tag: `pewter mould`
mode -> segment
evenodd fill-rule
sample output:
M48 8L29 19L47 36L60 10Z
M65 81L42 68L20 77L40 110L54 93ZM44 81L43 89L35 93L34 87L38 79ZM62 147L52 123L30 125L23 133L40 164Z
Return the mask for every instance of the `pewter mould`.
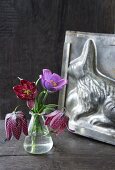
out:
M74 133L91 138L104 142L115 145L115 34L105 34L85 33L79 32L67 31L66 33L64 46L63 50L62 71L62 77L67 78L68 80L68 85L60 92L59 97L59 104L61 108L65 106L68 110L69 122L69 129Z

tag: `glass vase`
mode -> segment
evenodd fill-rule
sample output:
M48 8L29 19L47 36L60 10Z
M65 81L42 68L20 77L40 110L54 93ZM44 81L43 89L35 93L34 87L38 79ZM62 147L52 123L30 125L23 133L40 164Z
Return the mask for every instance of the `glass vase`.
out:
M35 154L43 154L48 152L52 149L53 145L52 136L51 138L50 133L47 126L44 124L45 120L43 114L39 115L36 113L34 113L30 112L31 116L31 118L28 128L28 136L25 137L24 144L24 148L28 153Z

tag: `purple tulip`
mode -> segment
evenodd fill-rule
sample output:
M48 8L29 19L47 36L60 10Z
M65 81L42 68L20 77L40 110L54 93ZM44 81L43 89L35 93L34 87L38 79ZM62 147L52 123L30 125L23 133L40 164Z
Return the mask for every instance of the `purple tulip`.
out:
M64 87L63 86L67 84L67 80L64 79L59 76L59 75L55 73L51 74L53 73L51 71L47 69L43 69L43 73L44 74L40 75L41 82L43 87L49 91L55 92L60 90Z
M28 135L28 132L27 121L23 112L22 111L18 111L16 112L8 113L5 118L5 126L6 136L7 140L10 140L13 135L17 140L19 140L22 130L24 134L27 135Z
M64 131L65 128L67 128L69 118L64 115L64 113L58 110L55 110L55 111L47 115L46 116L45 125L49 125L50 128L57 134L58 134Z

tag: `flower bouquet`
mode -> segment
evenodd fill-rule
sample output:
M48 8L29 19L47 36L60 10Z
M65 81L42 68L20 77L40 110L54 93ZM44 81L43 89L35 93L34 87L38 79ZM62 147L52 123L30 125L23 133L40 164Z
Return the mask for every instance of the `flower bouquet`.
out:
M46 100L48 96L48 94L54 93L58 91L63 89L63 87L67 84L67 80L61 78L58 74L54 73L47 69L43 69L43 73L39 77L37 81L35 82L30 82L26 80L19 78L20 82L20 84L13 87L13 89L17 97L22 100L25 100L30 111L29 112L31 116L31 117L29 125L28 127L27 122L25 115L22 111L17 111L18 106L15 109L12 113L8 113L5 118L5 122L6 140L10 140L14 136L18 141L22 132L26 135L24 142L24 149L28 152L34 154L41 154L46 153L51 150L52 146L53 148L53 143L50 131L51 131L57 134L61 133L67 126L68 122L68 118L65 113L66 113L65 109L63 112L59 110L56 110L56 109L58 105L54 104L46 104ZM38 85L39 82L41 82L43 89L41 92L39 92Z

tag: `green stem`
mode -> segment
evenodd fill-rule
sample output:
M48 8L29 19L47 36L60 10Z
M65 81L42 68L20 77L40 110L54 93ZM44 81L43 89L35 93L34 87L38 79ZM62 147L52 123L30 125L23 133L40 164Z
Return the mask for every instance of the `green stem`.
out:
M36 140L35 142L36 136L32 136L32 142L31 153L35 153L35 147L36 145L35 144Z
M17 109L17 108L21 106L19 104L14 110L15 113Z
M40 77L36 82L35 84L37 85L40 79Z
M45 91L45 95L42 101L43 105L44 104L46 100L48 95L48 91Z
M38 109L37 99L35 99L35 105L33 109L33 112L36 112L37 107Z
M31 135L32 133L31 138L32 142L31 145L32 143L31 148L31 153L35 153L36 141L36 135L38 132L38 128L39 124L38 115L32 115L34 116L34 120L32 128L32 130ZM35 135L34 133L35 131Z

